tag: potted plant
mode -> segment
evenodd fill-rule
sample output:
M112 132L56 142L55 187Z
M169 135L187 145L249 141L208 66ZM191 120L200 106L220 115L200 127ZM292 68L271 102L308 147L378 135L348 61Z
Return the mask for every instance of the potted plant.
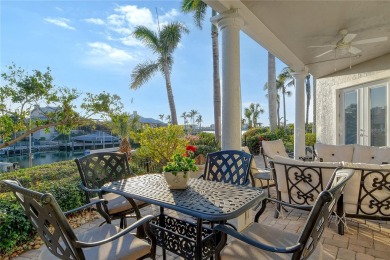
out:
M182 155L178 154L175 154L172 161L167 163L167 165L163 167L163 173L166 180L170 189L184 189L187 187L188 177L188 172L195 171L199 168L195 164L195 160L188 156L187 152L186 154Z

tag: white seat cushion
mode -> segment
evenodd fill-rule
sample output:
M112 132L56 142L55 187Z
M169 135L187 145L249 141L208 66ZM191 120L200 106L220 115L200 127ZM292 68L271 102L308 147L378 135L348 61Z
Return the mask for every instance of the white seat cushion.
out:
M132 207L129 201L124 197L123 196L112 193L108 193L103 195L103 198L108 201L107 206L109 213L109 214L113 214L121 212L132 209ZM138 200L134 200L134 201L139 208L141 206L146 203ZM97 197L91 199L91 203L92 202L98 199Z
M262 145L264 154L269 157L272 158L273 158L277 155L285 157L288 157L283 141L279 139L280 140L268 141L262 141Z
M119 259L128 259L130 260L137 259L149 253L151 248L149 244L143 240L139 239L129 233L113 241L96 247L86 248L83 249L86 259L96 260ZM113 225L109 224L104 225L93 229L77 236L80 241L87 242L94 242L103 240L112 236L118 233L121 229ZM45 246L41 253L39 258L43 260L52 259L57 259Z
M318 143L314 145L316 154L317 155L317 159L324 162L352 162L353 159L354 145L336 145L320 144Z
M390 147L386 147L364 146L355 144L354 147L353 159L352 162L357 163L379 164L390 164Z
M243 229L242 234L252 239L271 246L278 247L286 247L295 245L298 241L299 235L268 226L257 223L253 223L244 230ZM291 259L292 254L275 253L263 250L250 245L242 241L235 239L221 251L221 260L238 260L270 259L274 260L279 259ZM318 243L317 247L308 259L313 259L317 260L322 259L322 245Z

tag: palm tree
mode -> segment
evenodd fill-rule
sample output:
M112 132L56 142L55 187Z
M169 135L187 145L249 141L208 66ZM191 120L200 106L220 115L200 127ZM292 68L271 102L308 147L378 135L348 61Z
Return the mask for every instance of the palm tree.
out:
M172 124L172 122L171 115L167 115L165 118L165 119L167 122L167 124Z
M277 95L277 101L276 99L277 105L277 127L280 128L280 123L281 119L280 114L280 96L278 92ZM280 83L278 79L276 82L277 89L279 92L280 88ZM264 85L263 89L266 90L268 90L268 83L267 81ZM264 95L268 98L268 94Z
M196 119L197 124L198 122L199 129L201 129L201 125L203 121L202 119L202 115L199 114Z
M183 118L184 128L188 122L187 118L188 116L189 115L185 112L183 112L181 116Z
M309 117L309 110L311 98L311 93L310 78L310 74L308 74L305 79L306 83L306 114L305 127L306 131L308 131L309 121L308 123Z
M219 70L219 61L218 28L213 24L211 24L212 49L213 57L213 70L214 106L214 115L215 135L216 141L221 144L221 92ZM206 14L207 8L206 4L200 0L182 0L182 11L185 13L193 13L194 20L196 25L200 28L202 28L202 24L204 20ZM217 14L215 10L212 10L212 16L216 16Z
M245 108L244 112L244 116L245 116L248 122L248 128L252 128L252 119L251 121L252 114L251 110L249 108Z
M268 53L268 91L269 111L269 115L270 125L271 131L275 131L277 126L277 114L276 109L277 99L276 78L275 60L275 56L269 52Z
M250 112L251 110L253 126L256 127L258 126L257 122L259 115L264 113L264 109L261 108L260 104L256 103L257 104L251 103L249 107Z
M164 120L165 115L163 114L159 114L159 117L161 121L165 121Z
M195 123L195 117L198 113L198 111L196 110L191 110L189 113L189 117L191 118L192 124L193 126Z
M290 87L294 86L294 80L292 76L292 72L293 72L289 67L285 67L282 71L278 76L278 81L280 81L280 87L282 92L283 102L283 112L284 128L286 128L286 107L285 96L291 96L292 94L292 92L287 90L288 87Z
M171 73L173 62L173 53L182 38L182 33L187 33L189 32L185 25L179 22L173 22L163 26L161 30L157 33L144 26L137 26L133 34L140 41L147 47L153 51L158 57L156 61L148 61L138 64L133 70L131 76L131 89L137 89L145 83L158 71L160 71L164 75L170 110L172 123L176 126L178 124L176 110L172 88L171 81Z

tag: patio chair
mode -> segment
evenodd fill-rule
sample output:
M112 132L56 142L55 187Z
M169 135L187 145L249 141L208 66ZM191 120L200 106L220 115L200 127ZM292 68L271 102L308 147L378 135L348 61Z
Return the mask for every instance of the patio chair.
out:
M292 154L288 154L284 145L283 141L280 139L279 140L269 141L261 141L260 144L260 151L263 156L263 157L265 168L269 168L270 167L269 162L271 160L277 155L285 157L292 157Z
M49 193L44 194L24 188L18 181L10 180L3 180L4 183L9 186L24 210L28 218L46 245L41 252L39 259L90 259L95 260L102 259L143 259L147 257L155 259L156 241L151 235L151 245L129 233L135 229L143 226L149 235L149 222L154 216L146 216L123 230L111 224L108 215L103 212L102 216L106 219L107 224L92 229L77 235L75 234L65 216L92 206L100 207L105 201L101 199L67 212L62 212L55 198Z
M237 150L226 150L222 151L218 151L207 155L204 174L200 178L207 180L228 183L236 185L249 185L251 181L254 186L253 176L250 173L253 156L245 152Z
M230 259L316 259L322 259L322 244L319 242L324 230L328 225L331 215L338 204L340 197L347 182L354 172L352 169L343 169L339 168L334 173L325 191L321 192L312 208L301 234L292 233L265 225L257 223L267 204L263 200L262 207L255 217L255 222L249 226L241 233L225 225L221 224L214 227L215 232L219 231L223 232L222 241L218 244L216 252L216 259L221 259L225 260ZM225 246L228 234L236 239L226 246ZM283 203L286 206L291 206L300 209L308 207L306 206L300 206ZM266 200L275 201L267 198Z
M81 187L85 192L88 202L92 202L101 199L105 199L108 203L103 205L104 211L109 215L110 219L121 219L120 225L121 229L126 227L126 217L132 217L134 216L138 219L142 218L138 209L150 205L141 201L129 199L119 195L110 193L103 193L101 187L106 183L131 177L137 175L131 173L128 162L126 153L105 152L90 154L78 159L75 159L81 179Z

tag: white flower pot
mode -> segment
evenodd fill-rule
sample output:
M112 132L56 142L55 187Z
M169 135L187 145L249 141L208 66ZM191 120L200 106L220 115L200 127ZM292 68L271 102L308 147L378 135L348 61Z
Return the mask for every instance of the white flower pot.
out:
M183 172L179 172L175 175L172 174L172 172L165 172L163 173L169 188L172 189L186 189L189 176L189 175L187 172L186 174Z

